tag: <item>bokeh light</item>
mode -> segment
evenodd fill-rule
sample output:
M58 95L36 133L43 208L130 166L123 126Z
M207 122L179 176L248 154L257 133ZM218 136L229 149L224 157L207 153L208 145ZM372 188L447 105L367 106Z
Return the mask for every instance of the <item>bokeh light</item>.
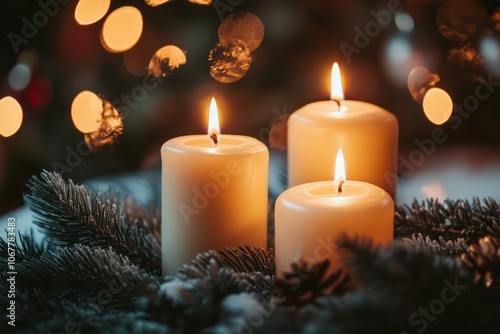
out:
M8 82L11 88L17 91L22 91L27 87L30 82L31 78L31 69L26 65L21 63L15 65L9 73L8 78Z
M90 91L86 90L79 93L74 99L71 108L71 114L74 125L81 133L90 133L96 131L100 126L103 116L103 103L100 97Z
M167 2L171 1L173 0L145 0L145 3L150 6L155 7L163 4Z
M409 40L401 36L394 36L389 42L387 49L387 56L390 62L400 63L404 63L408 61L411 55L411 46Z
M401 34L391 36L387 41L387 44L385 45L383 50L384 54L383 60L386 73L391 80L397 85L402 85L406 84L408 76L415 63L418 62L419 55L416 50L413 49L407 35Z
M149 75L156 77L164 77L172 71L182 65L186 64L186 58L185 54L181 49L176 46L172 45L167 45L158 50L151 59L148 67L148 71Z
M14 135L18 131L21 126L23 118L23 111L21 106L17 100L10 96L6 96L0 100L0 135L4 137L8 137Z
M414 21L410 14L404 13L396 13L395 18L395 22L397 27L401 32L406 33L411 33L414 29Z
M481 40L480 47L481 51L484 55L485 59L489 62L498 62L500 59L500 45L498 41L498 40L491 36L486 36Z
M104 17L108 11L110 6L111 0L79 0L79 1L75 9L75 19L78 24L83 25L89 25L94 23L98 21Z
M95 131L85 134L84 139L89 149L93 152L98 152L106 147L110 147L116 144L120 135L123 133L123 123L119 113L116 109L110 102L103 98L102 99L102 117L99 126Z
M500 42L496 37L492 36L484 36L480 42L480 47L479 45L480 50L486 61L485 65L488 69L490 71L495 74L500 74Z
M450 117L452 113L453 109L453 103L451 98L447 92L442 89L438 88L432 88L428 90L428 91L423 100L423 106L424 112L428 119L433 123L437 125L440 125L446 122Z
M229 45L234 40L240 40L253 52L263 41L265 31L262 21L254 14L246 12L236 12L225 18L219 27L218 34L220 42L224 45Z
M194 4L201 5L210 5L212 2L212 0L187 0L190 2Z
M412 69L409 73L407 83L409 91L413 99L418 102L422 103L425 95L429 89L433 88L440 80L440 76L437 74L432 72L426 68L421 66L419 66Z
M421 191L424 193L427 198L433 198L437 199L442 202L446 200L447 199L447 195L442 183L440 182L431 182L426 184L421 187Z
M110 14L106 19L103 25L101 33L101 41L106 50L110 52L118 53L126 51L132 48L138 41L141 36L143 28L143 21L141 13L137 8L130 6L125 6L117 9Z
M465 0L455 0L453 1L446 1L439 9L437 13L436 20L439 31L447 38L454 41L464 42L473 36L476 32L478 27L482 25L486 21L490 19L480 2Z
M458 48L451 49L448 56L449 60L458 64L463 68L472 68L480 66L485 62L484 56L473 47L467 44L462 46Z
M492 14L491 18L492 24L493 22L494 28L498 31L500 31L500 7L498 8L497 8L495 12Z
M252 60L249 48L241 40L232 40L225 43L218 42L215 47L211 50L209 55L210 71L211 76L218 81L224 83L231 83L240 80L247 72L250 66Z
M26 65L29 68L32 73L38 64L39 57L36 51L32 50L25 50L21 52L17 58L17 63Z

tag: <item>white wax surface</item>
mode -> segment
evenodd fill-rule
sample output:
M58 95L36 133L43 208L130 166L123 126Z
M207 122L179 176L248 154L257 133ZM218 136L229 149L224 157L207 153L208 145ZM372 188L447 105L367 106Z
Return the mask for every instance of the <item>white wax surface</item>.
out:
M376 244L385 244L393 240L393 227L394 203L392 199L385 191L378 187L368 183L348 180L343 188L343 192L339 195L337 184L332 181L315 182L299 185L291 188L282 193L277 199L275 211L275 225L276 271L278 275L284 271L288 271L292 262L302 259L312 263L329 258L331 263L330 272L339 267L337 252L332 244L344 233L350 236L363 236L371 238Z
M248 245L266 247L267 223L267 194L269 153L266 146L255 138L233 135L219 135L219 147L214 147L208 135L192 135L175 138L166 142L161 148L162 164L162 269L164 275L174 275L181 265L193 259L198 254L212 249L216 250L243 245Z
M340 112L336 103L332 101L322 101L309 104L294 112L290 117L288 124L288 155L289 187L309 182L333 180L333 176L336 154L342 148L345 160L346 176L348 180L354 180L363 181L377 185L385 190L394 198L396 188L397 172L398 136L398 122L393 114L375 105L364 102L347 100L342 102L342 107Z

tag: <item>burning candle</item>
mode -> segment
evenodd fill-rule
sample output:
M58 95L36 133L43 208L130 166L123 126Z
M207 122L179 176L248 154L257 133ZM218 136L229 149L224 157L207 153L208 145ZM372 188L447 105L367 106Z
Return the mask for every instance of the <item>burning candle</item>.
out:
M174 275L180 266L194 258L198 253L210 250L245 245L266 247L267 233L267 191L269 154L266 146L254 138L237 135L222 135L219 130L217 106L214 99L211 100L208 135L193 135L177 137L166 142L161 148L162 166L162 269L163 275Z
M359 236L371 238L375 244L388 244L393 238L394 203L390 195L379 187L365 182L346 180L344 162L343 151L339 149L336 160L335 180L307 183L292 187L281 194L276 201L275 220L276 273L280 275L283 271L288 271L292 262L296 262L302 259L311 264L317 262L330 259L330 267L328 271L332 272L340 266L334 243L343 233L349 236Z
M316 181L330 180L331 167L334 163L334 154L340 147L344 148L348 174L351 179L372 183L382 188L394 198L396 189L397 171L398 121L393 114L375 105L359 101L344 100L340 72L337 63L332 66L331 87L331 100L311 103L294 112L291 116L288 123L288 160L289 186Z

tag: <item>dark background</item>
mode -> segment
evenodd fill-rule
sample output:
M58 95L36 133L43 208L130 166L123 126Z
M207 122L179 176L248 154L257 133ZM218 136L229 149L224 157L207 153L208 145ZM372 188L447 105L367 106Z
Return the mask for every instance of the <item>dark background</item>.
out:
M205 132L205 117L211 96L216 96L221 114L223 132L249 135L260 139L275 119L277 109L281 113L290 113L308 103L329 98L328 83L332 62L338 61L344 78L345 98L366 101L382 106L395 114L400 124L400 154L405 158L416 148L414 140L428 138L436 126L427 120L420 104L412 99L405 81L414 66L425 66L442 77L437 86L445 89L457 104L472 94L483 77L500 81L500 60L477 63L452 61L448 57L450 50L467 44L479 50L482 38L487 35L499 41L499 32L491 21L477 25L477 31L466 42L447 39L439 30L436 18L443 1L402 1L403 11L411 15L415 23L413 32L406 34L399 32L393 20L348 62L338 45L343 42L354 45L355 27L363 29L367 23L374 20L369 11L387 9L387 1L333 0L243 0L231 10L224 12L224 17L238 11L248 11L260 17L265 27L265 38L260 47L252 53L253 61L248 73L240 80L231 84L220 83L210 76L208 54L218 40L217 31L221 21L214 4L207 6L196 5L184 0L177 0L152 8L139 0L112 1L110 12L123 5L134 5L143 13L145 32L138 45L130 51L151 57L157 48L171 43L186 51L187 63L174 71L124 119L124 131L115 145L82 158L80 164L63 175L77 182L125 173L146 171L160 167L160 146L168 139L179 135ZM24 113L22 128L10 138L0 137L0 215L23 204L22 196L27 190L24 183L43 169L51 170L55 161L66 165L67 147L75 149L84 136L72 124L70 109L73 98L81 91L86 89L102 95L110 101L120 98L121 94L129 94L135 86L142 85L143 76L130 73L123 61L124 55L107 52L101 45L99 36L103 20L89 26L79 26L74 19L75 0L60 6L58 14L21 48L38 55L38 61L29 86L21 92L12 91L7 82L8 73L16 63L17 55L7 37L9 31L21 35L23 15L29 19L41 8L37 1L20 0L3 2L0 17L0 98L11 94L21 103ZM449 139L437 148L434 157L445 156L451 152L473 162L497 163L500 153L500 93L496 91L455 131L448 124L442 125ZM396 65L388 58L387 47L398 35L411 45L410 58ZM489 18L500 5L498 1L483 1L484 10ZM430 160L418 168L436 166ZM272 154L281 155L280 149L272 148Z

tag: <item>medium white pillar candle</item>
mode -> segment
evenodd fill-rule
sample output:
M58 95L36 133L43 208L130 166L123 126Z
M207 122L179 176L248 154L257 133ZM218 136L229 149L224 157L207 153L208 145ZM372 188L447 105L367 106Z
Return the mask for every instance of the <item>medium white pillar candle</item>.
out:
M385 109L369 103L358 101L344 101L338 68L335 64L332 70L332 100L315 102L307 105L292 113L288 122L288 164L289 186L316 181L331 180L332 176L331 166L333 166L336 152L342 147L345 153L345 158L347 165L347 173L350 179L368 182L379 186L395 198L397 175L398 131L398 123L396 117Z
M210 135L193 135L178 137L168 141L161 147L162 168L162 275L175 275L179 267L193 259L199 253L213 249L217 250L242 245L246 245L266 247L267 233L268 164L269 154L266 146L254 138L236 135L220 135L217 130L210 129ZM211 109L215 109L214 100Z
M276 259L276 274L280 275L285 271L289 271L291 263L302 259L310 264L328 259L330 260L329 273L340 267L339 260L334 243L344 233L350 237L357 236L371 238L375 244L387 244L393 240L394 203L390 195L379 187L365 182L346 180L339 192L339 181L336 176L336 181L322 181L303 184L291 188L282 193L277 199L275 209L275 237Z

